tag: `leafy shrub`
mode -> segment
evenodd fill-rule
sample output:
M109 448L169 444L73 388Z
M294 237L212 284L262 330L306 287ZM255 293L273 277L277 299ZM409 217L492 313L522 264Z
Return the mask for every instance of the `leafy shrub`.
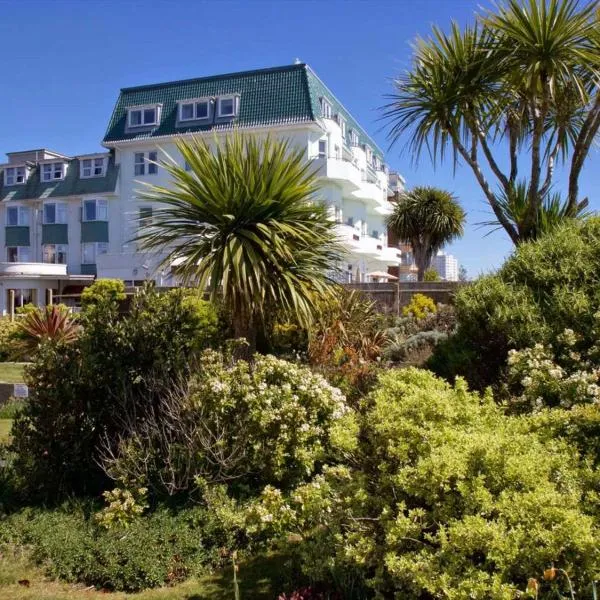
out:
M429 282L435 282L440 281L440 277L438 273L435 269L431 268L425 271L424 276L424 281Z
M0 361L4 362L8 360L12 357L14 346L14 335L17 329L18 325L17 321L11 321L9 317L0 317Z
M252 365L240 360L229 366L220 353L209 351L204 355L194 376L186 386L165 396L157 411L142 421L129 414L130 426L108 451L103 465L111 477L128 487L147 485L156 493L172 495L193 490L199 477L208 482L229 482L250 491L260 489L267 484L289 487L307 478L327 455L330 430L334 422L348 412L343 396L320 376L303 367L269 356L256 356Z
M70 582L79 582L111 590L135 591L175 582L187 577L205 572L208 567L219 564L219 548L216 536L212 536L211 518L204 508L184 509L175 514L163 508L130 523L127 529L100 527L89 514L89 507L69 505L60 510L25 509L0 521L0 544L14 544L31 547L32 559L45 567L48 575Z
M81 304L83 309L89 308L100 304L103 305L116 303L124 301L126 297L125 290L125 286L123 281L118 279L98 279L91 285L85 288L81 295Z
M397 338L391 337L383 352L383 358L390 361L399 362L405 360L419 351L428 350L434 347L442 341L447 339L447 334L436 330L428 330L419 332L406 338L402 336Z
M580 349L590 348L596 342L595 315L600 307L600 218L591 218L585 221L565 224L542 238L520 245L497 274L481 278L470 285L461 288L455 299L459 326L456 335L438 346L430 365L439 374L451 380L457 375L464 375L471 385L480 389L497 382L505 366L509 349L520 350L540 344L554 344L558 336L566 329L572 329L580 339Z
M23 399L19 399L10 397L8 401L0 405L0 419L14 419L20 410L21 410L25 407L26 403Z
M585 512L584 481L576 453L564 441L540 437L525 418L505 416L489 394L483 398L468 391L460 379L454 388L424 371L408 369L384 372L377 387L366 400L364 417L355 429L356 441L345 438L345 453L350 456L347 465L332 466L288 496L271 487L264 490L261 503L248 512L248 528L261 530L286 544L291 532L303 541L295 546L304 571L315 580L346 581L346 597L365 597L355 592L361 585L371 587L378 597L512 599L524 592L529 579L556 563L567 570L581 590L591 582L600 564L600 554L596 543L598 532L593 517Z
M194 298L190 300L190 293L179 289L161 295L149 287L135 294L128 313L120 313L118 293L96 294L92 303L86 303L81 315L82 333L75 343L69 344L59 341L46 342L39 347L25 377L31 391L29 402L14 422L12 448L16 454L15 469L23 484L31 494L52 497L65 493L98 493L109 483L97 463L102 439L117 437L124 427L123 413L135 413L139 419L153 411L165 392L187 378L200 352L214 336L214 310Z
M411 316L418 320L425 318L429 314L436 313L436 304L431 298L423 294L418 293L413 295L409 304L403 307L402 311L404 316Z

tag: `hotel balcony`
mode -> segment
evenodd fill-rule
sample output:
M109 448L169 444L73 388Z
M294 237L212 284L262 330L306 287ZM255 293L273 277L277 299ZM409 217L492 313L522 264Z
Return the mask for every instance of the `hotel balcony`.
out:
M397 266L401 261L402 254L398 248L387 247L383 240L366 235L362 235L360 231L352 226L344 224L338 224L336 228L339 234L339 241L351 252L384 262L391 266Z
M317 175L337 181L342 187L345 193L351 193L361 188L362 181L361 172L355 164L349 160L345 158L325 157L314 157L313 162L317 168Z

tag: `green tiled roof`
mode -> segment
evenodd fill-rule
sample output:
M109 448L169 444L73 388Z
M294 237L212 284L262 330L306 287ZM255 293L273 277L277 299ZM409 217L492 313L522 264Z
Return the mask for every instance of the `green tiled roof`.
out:
M42 182L40 175L40 165L36 166L25 184L6 186L4 184L3 170L6 166L0 168L0 200L22 200L54 198L111 192L115 191L119 167L114 162L112 155L108 160L107 171L104 177L80 178L80 168L79 159L69 159L65 178L58 181Z
M121 90L103 141L106 144L117 141L160 137L183 133L205 131L235 126L244 127L279 125L290 123L313 122L320 116L320 96L326 95L335 110L345 117L349 129L353 129L359 133L361 143L368 143L379 156L384 156L375 143L309 67L305 63L286 66L127 88ZM177 127L177 102L188 99L220 96L228 94L240 94L239 114L234 120L218 123L194 124ZM162 104L160 123L155 127L141 131L127 131L127 108L135 106L151 105Z

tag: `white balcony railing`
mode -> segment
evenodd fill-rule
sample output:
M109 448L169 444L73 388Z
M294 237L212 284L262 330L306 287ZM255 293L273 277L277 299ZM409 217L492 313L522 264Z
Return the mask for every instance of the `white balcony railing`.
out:
M21 276L44 277L59 277L67 275L67 264L38 263L26 262L0 262L0 276Z

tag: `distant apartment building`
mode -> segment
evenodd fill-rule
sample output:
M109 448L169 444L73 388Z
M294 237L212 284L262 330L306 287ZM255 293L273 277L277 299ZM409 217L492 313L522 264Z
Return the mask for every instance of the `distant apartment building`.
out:
M457 260L453 255L442 252L439 252L435 257L433 257L431 266L438 274L443 281L459 281L459 265Z
M169 186L169 174L158 164L165 153L186 167L175 146L177 139L200 135L212 145L236 129L259 137L268 135L289 140L294 147L301 148L321 178L321 198L329 210L347 254L339 269L341 281L369 281L369 273L406 265L408 252L388 237L385 219L393 208L388 198L388 171L382 151L364 129L306 63L286 66L121 89L103 140L104 152L70 157L47 149L7 153L8 162L0 166L1 238L4 254L0 259L0 312L6 312L10 290L14 290L17 305L29 302L44 304L50 289L55 295L79 289L97 277L121 279L131 285L149 279L166 286L178 285L175 265L158 267L163 256L142 253L134 241L141 221L149 222L156 207L139 200L137 192L146 183ZM391 195L404 187L402 176L391 174Z

